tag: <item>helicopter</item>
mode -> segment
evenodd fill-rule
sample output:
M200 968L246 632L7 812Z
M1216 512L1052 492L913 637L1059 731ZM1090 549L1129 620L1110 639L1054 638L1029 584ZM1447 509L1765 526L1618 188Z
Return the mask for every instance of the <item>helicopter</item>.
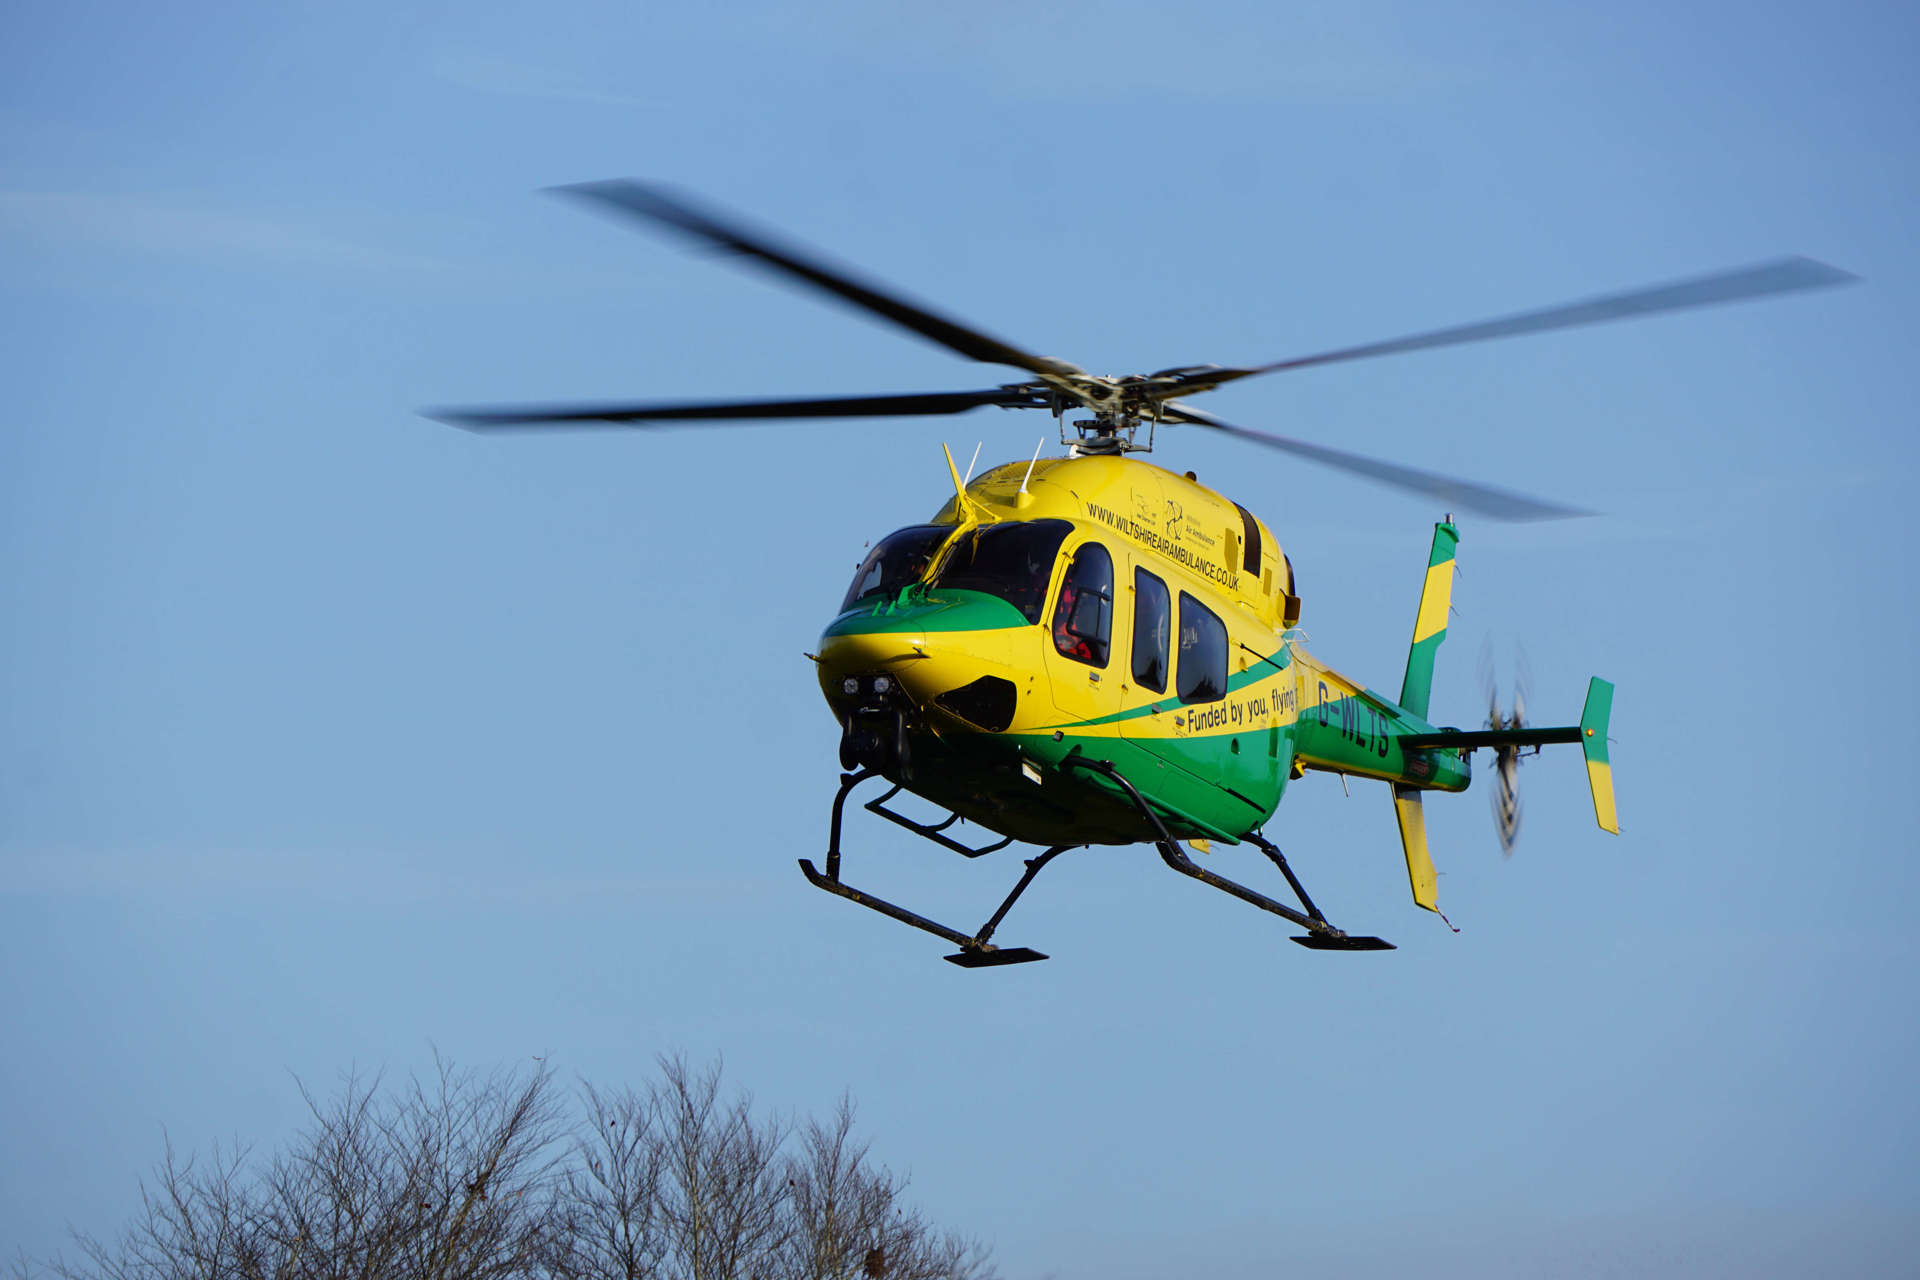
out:
M1072 849L1151 843L1167 867L1298 926L1293 942L1318 951L1392 951L1393 943L1333 926L1265 830L1290 784L1313 770L1388 783L1414 903L1438 914L1437 881L1423 821L1425 793L1466 791L1475 750L1495 753L1496 811L1513 806L1519 757L1553 743L1581 746L1598 826L1619 834L1608 746L1613 684L1593 677L1577 723L1535 727L1494 703L1484 729L1459 729L1428 720L1436 655L1447 634L1458 529L1451 512L1434 526L1401 687L1393 698L1331 667L1306 650L1294 567L1267 523L1197 479L1142 460L1162 427L1204 428L1500 520L1546 520L1592 513L1487 485L1228 422L1186 404L1185 398L1246 378L1319 365L1567 328L1847 283L1852 274L1801 256L1303 357L1243 366L1192 365L1115 378L1019 348L667 186L618 179L552 189L604 213L664 230L894 324L974 361L1020 369L1026 379L981 389L808 398L437 409L427 416L474 431L953 415L984 407L1043 410L1054 417L1064 454L1011 461L965 478L947 453L951 494L925 523L896 530L873 544L809 660L842 736L824 865L798 860L811 885L953 944L947 961L972 969L1046 960L1044 952L993 941L1004 918L1048 863ZM842 876L842 833L848 797L869 781L888 788L863 808L969 860L1021 843L1040 848L988 921L969 934L849 884ZM1194 862L1214 844L1252 844L1281 873L1297 907ZM889 805L903 791L944 810L945 819L925 822ZM999 839L967 844L953 832L964 821Z

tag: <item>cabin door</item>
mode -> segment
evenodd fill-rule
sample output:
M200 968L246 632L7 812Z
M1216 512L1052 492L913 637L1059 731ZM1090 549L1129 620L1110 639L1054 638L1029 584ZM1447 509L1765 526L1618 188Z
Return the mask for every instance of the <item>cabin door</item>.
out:
M1049 634L1045 658L1052 697L1067 735L1076 734L1079 726L1108 714L1115 708L1122 665L1113 653L1115 579L1112 555L1102 543L1090 539L1075 547L1046 617Z

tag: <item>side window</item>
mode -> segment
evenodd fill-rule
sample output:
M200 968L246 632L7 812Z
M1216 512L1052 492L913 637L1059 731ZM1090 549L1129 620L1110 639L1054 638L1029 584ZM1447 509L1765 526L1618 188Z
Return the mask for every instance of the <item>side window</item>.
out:
M1089 542L1079 548L1064 578L1053 616L1053 634L1057 650L1069 658L1098 667L1105 667L1108 661L1112 620L1113 572L1111 557L1101 543Z
M1171 604L1168 589L1161 579L1142 569L1136 569L1135 596L1132 641L1132 671L1135 682L1149 690L1164 693L1167 685L1171 615Z
M1184 591L1180 597L1180 636L1177 669L1177 696L1182 703L1218 701L1226 696L1228 660L1226 627L1215 614Z
M1254 516L1245 508L1236 503L1235 506L1242 520L1244 536L1244 568L1248 573L1257 575L1261 572L1262 550L1262 543L1259 525Z

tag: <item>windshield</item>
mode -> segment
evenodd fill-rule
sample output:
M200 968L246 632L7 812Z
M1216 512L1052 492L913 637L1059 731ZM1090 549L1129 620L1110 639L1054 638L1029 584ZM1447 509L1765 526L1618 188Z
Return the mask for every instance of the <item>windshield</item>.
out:
M842 605L842 613L865 601L891 598L923 576L939 547L954 530L949 524L906 527L889 535L874 547L858 569Z
M992 594L1016 606L1029 623L1039 622L1057 551L1072 527L1065 521L1050 519L1029 522L1005 523L975 528L957 540L936 580L937 588L973 590Z

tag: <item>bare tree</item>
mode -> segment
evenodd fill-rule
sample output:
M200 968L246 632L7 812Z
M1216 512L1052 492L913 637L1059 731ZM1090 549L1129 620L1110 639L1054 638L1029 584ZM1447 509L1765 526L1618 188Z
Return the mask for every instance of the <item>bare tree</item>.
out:
M696 1070L680 1058L664 1058L656 1083L609 1094L583 1084L579 1120L567 1122L548 1071L483 1076L439 1062L435 1076L388 1095L373 1081L349 1075L337 1097L325 1102L303 1088L310 1124L287 1149L262 1165L245 1149L213 1149L205 1161L178 1158L170 1145L143 1195L143 1211L114 1243L76 1234L80 1262L55 1257L43 1270L62 1280L913 1280L992 1280L985 1247L934 1228L903 1200L906 1182L870 1161L845 1098L826 1123L756 1118L749 1095L723 1096L719 1064ZM39 1274L24 1258L13 1267L19 1280Z
M576 1275L606 1277L610 1280L651 1280L666 1273L665 1261L670 1245L662 1194L667 1153L650 1099L627 1090L613 1097L588 1086L583 1086L587 1130L578 1139L576 1160L566 1174L565 1199L571 1210L569 1271Z
M949 1277L982 1277L991 1274L987 1249L979 1244L932 1228L917 1211L901 1203L906 1182L868 1161L868 1145L854 1140L854 1111L850 1099L843 1097L829 1121L810 1120L800 1127L800 1150L789 1159L789 1184L795 1228L774 1274L785 1280L839 1280L843 1277L888 1277L894 1280L944 1280Z
M389 1099L378 1094L378 1082L348 1077L338 1099L326 1105L303 1089L312 1120L293 1146L249 1178L247 1151L214 1152L207 1165L177 1159L170 1146L151 1187L143 1186L143 1212L114 1245L83 1235L75 1239L85 1264L50 1263L54 1276L111 1280L304 1280L308 1277L416 1277L422 1280L490 1280L494 1277L541 1275L557 1240L555 1168L567 1149L548 1074L480 1077L440 1062L435 1079Z

